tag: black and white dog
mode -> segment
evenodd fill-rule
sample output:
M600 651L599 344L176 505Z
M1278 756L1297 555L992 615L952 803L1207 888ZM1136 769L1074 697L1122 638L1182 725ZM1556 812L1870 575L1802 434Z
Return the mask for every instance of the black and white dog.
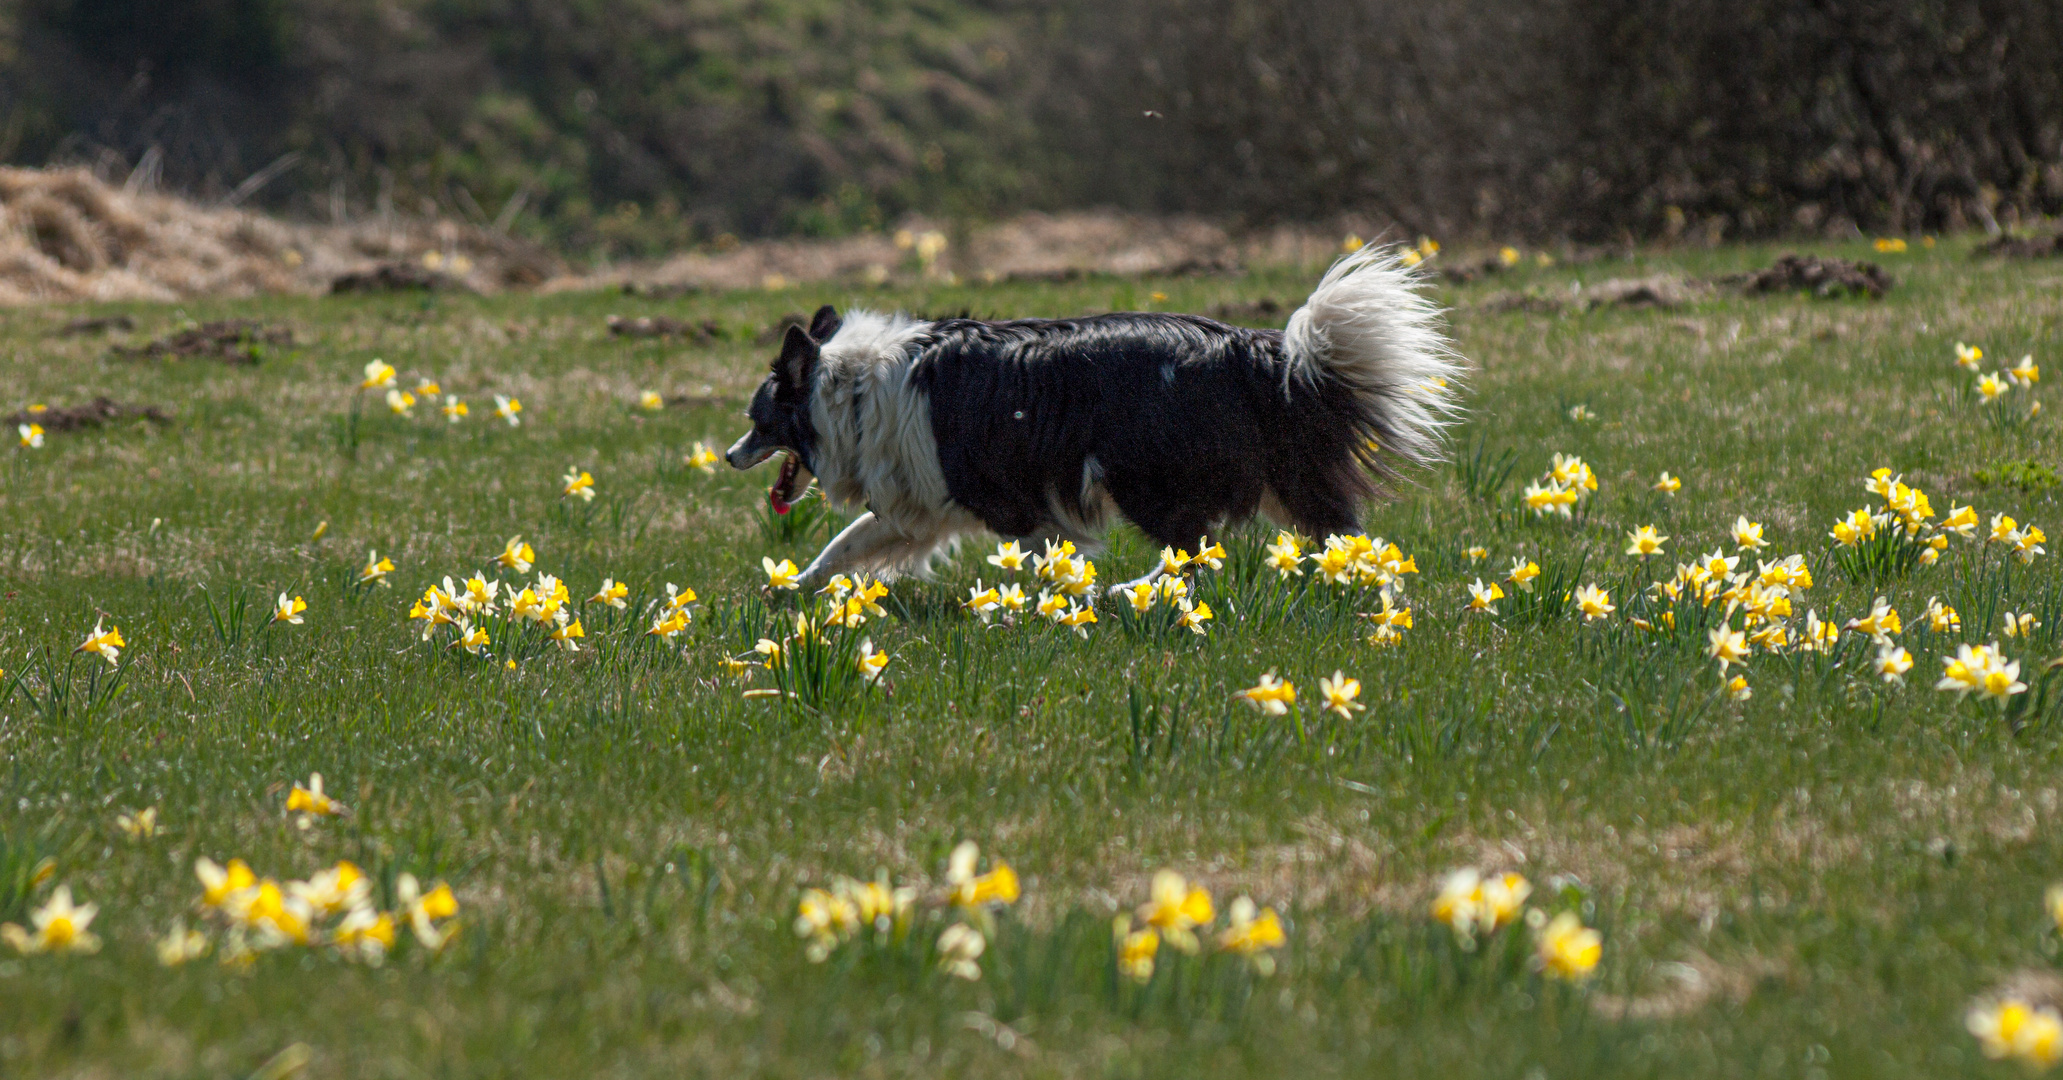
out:
M1369 247L1336 261L1283 331L1246 330L1188 314L1122 313L1063 320L931 321L822 307L807 330L793 326L748 411L754 428L728 450L727 461L741 471L786 452L768 498L783 513L814 477L832 503L867 508L804 571L808 584L848 570L919 571L959 536L984 529L1009 539L1094 542L1115 511L1159 544L1188 548L1221 526L1260 514L1311 537L1357 533L1360 506L1406 467L1437 459L1444 427L1455 415L1461 362L1439 329L1439 312L1395 255Z

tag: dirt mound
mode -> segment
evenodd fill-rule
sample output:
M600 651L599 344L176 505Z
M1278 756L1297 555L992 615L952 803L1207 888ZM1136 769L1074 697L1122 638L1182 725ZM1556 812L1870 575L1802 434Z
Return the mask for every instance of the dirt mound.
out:
M262 360L266 346L284 347L292 344L292 332L284 328L269 327L251 320L226 320L189 327L167 337L136 347L119 347L114 350L117 356L144 359L216 358L233 365L254 366Z
M54 336L61 337L83 336L88 334L125 333L135 330L135 321L128 316L116 315L117 316L85 317L73 320L57 331Z
M645 316L626 318L614 314L607 316L606 323L611 336L637 339L669 337L678 338L691 342L715 340L723 337L723 328L713 320L691 323L664 316Z
M1607 307L1675 309L1707 294L1711 288L1709 283L1686 277L1659 275L1644 278L1614 278L1569 293L1555 293L1537 289L1496 293L1486 297L1475 305L1481 310L1497 313L1519 311L1538 313L1559 313L1567 311L1586 311Z
M1985 243L1973 251L1974 256L2028 259L2063 256L2063 233L2041 235L2004 235Z
M1873 298L1880 297L1895 284L1893 277L1879 265L1868 262L1793 253L1781 256L1773 265L1762 270L1720 278L1720 283L1736 287L1747 293L1809 291L1821 297L1841 295L1866 295Z
M32 423L39 425L48 433L68 432L90 427L97 427L122 420L139 419L162 423L170 420L169 414L161 407L124 404L100 395L88 403L67 408L30 407L5 418L4 424L9 427Z
M462 280L414 262L384 262L369 269L340 275L332 281L328 290L331 295L358 293L437 292L467 288Z
M0 304L87 300L177 300L195 297L325 293L335 279L388 262L468 267L461 277L467 286L482 291L539 284L563 269L555 258L525 243L494 232L449 223L377 218L330 226L290 223L235 209L205 207L182 199L108 184L84 169L52 170L0 168Z

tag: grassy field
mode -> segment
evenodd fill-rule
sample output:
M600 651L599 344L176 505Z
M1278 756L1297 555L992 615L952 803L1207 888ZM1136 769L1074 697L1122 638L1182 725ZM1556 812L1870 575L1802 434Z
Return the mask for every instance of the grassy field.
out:
M982 622L959 602L999 575L971 545L932 582L901 580L859 631L824 628L780 672L723 670L823 603L767 589L760 558L807 560L834 522L805 509L777 524L762 511L767 472L705 474L684 461L693 442L727 445L773 346L755 340L780 313L825 303L1015 316L1301 300L1315 273L643 299L606 295L285 300L11 311L0 329L0 405L74 406L98 394L167 408L172 419L57 434L0 462L0 920L22 923L62 886L99 907L95 955L0 954L0 1076L900 1076L2009 1077L1963 1029L1968 1004L2016 978L2040 997L2060 947L2042 892L2063 875L2057 699L2043 672L2063 623L2063 574L1983 541L1993 514L2059 527L2053 413L2025 422L2029 390L1981 406L1954 345L1982 345L1985 369L2056 356L2063 266L1974 262L1948 242L1882 258L1901 280L1883 301L1713 295L1676 309L1506 310L1492 292L1766 265L1775 250L1746 248L1527 270L1441 291L1475 375L1451 467L1416 478L1366 523L1416 561L1400 595L1414 619L1393 647L1368 643L1377 590L1276 577L1259 528L1229 536L1226 567L1193 578L1217 616L1202 637L1107 598L1085 636L1035 617ZM454 889L458 934L436 953L403 931L381 967L298 944L236 958L193 873L202 856L286 881L350 859L390 909L406 874ZM1878 678L1868 637L1849 631L1832 651L1758 649L1740 665L1752 697L1725 693L1705 636L1726 606L1678 602L1671 632L1646 587L1698 554L1733 551L1737 514L1765 526L1764 559L1802 554L1814 584L1791 595L1793 638L1814 618L1840 626L1888 597L1915 665L1901 687ZM581 652L494 619L477 658L407 617L426 585L483 571L517 534L581 609ZM1428 912L1448 870L1519 871L1543 914L1571 911L1603 934L1602 962L1585 982L1540 973L1523 923L1465 944ZM1885 566L1828 537L1880 466L1929 494L1937 520L1970 503L1984 523L1926 567ZM1208 888L1217 913L1196 957L1163 946L1149 981L1119 974L1111 929L1165 867ZM793 925L805 889L883 872L918 892L907 936L860 933L816 963ZM964 839L1017 871L1022 899L974 917L989 933L974 982L938 969L949 852ZM229 316L293 329L254 366L116 357L111 348ZM1999 641L2031 689L2002 706L1933 689L1957 644ZM1287 935L1271 973L1213 946L1238 895L1279 911ZM471 415L449 425L427 401L402 418L357 385L374 357L465 399ZM1582 455L1599 483L1571 520L1535 518L1518 501L1558 453ZM726 338L694 345L610 338L609 313L717 320ZM1515 556L1544 570L1495 615L1468 612L1468 581L1502 579ZM1296 708L1267 717L1231 696L1272 668L1299 688ZM163 967L154 944L178 918L211 932L213 955ZM1156 556L1125 530L1094 558L1106 583L1142 573ZM669 641L645 633L669 582L700 594L687 629ZM285 804L313 772L350 811L303 825ZM1363 713L1325 712L1317 681L1338 669L1361 680ZM73 651L101 618L127 641L117 667ZM1619 610L1588 625L1557 593L1596 583ZM83 314L133 316L128 337L54 336ZM1626 533L1649 523L1670 538L1660 559L1626 556ZM850 667L860 637L891 655L878 687ZM391 589L356 583L370 549L392 560ZM626 611L584 600L606 576L629 585ZM1932 596L1960 611L1961 629L1936 631L1921 613ZM569 465L592 472L592 503L560 495ZM153 806L161 831L138 839L116 817ZM302 625L269 621L279 593L306 599ZM495 393L522 400L519 428L492 416ZM2040 627L2003 639L2005 612L2033 612Z

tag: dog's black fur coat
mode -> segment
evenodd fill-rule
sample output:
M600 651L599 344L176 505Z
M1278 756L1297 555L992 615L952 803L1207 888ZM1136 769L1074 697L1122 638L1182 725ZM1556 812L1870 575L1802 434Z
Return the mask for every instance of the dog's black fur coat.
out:
M1341 406L1349 399L1288 379L1280 332L1237 328L1196 316L1126 313L1077 319L988 322L960 319L933 324L916 362L912 379L929 393L941 468L952 499L1006 538L1050 535L1058 531L1048 509L1056 493L1078 521L1097 522L1098 507L1080 503L1090 459L1117 509L1156 542L1184 548L1222 522L1248 519L1272 491L1293 524L1310 536L1357 532L1356 507L1373 486L1355 451L1368 421Z

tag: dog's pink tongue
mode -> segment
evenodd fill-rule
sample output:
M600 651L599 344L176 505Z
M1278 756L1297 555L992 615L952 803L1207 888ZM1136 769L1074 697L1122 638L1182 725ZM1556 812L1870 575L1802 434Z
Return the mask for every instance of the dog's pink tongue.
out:
M777 492L769 491L768 496L771 508L778 515L785 515L791 511L791 504L780 497Z

